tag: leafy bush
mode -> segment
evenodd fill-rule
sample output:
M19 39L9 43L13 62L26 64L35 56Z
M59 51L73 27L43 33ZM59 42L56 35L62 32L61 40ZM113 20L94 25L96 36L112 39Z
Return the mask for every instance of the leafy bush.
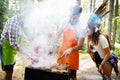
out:
M117 29L116 40L119 44L120 42L120 27L118 27ZM118 25L120 26L120 24Z
M5 2L3 1L1 1L0 4L0 29L2 29L4 24L6 20L6 12L7 6Z
M84 43L81 50L80 49L80 53L86 53L87 52L86 43Z
M120 48L115 48L115 51L114 51L117 57L120 59Z

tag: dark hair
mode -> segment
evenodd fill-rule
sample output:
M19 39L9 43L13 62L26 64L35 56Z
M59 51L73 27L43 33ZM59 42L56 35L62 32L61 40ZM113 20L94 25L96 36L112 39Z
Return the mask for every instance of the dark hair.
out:
M98 32L93 32L93 35L88 37L92 43L92 44L97 45L99 41L99 35L101 34L100 31L96 31Z
M106 34L101 33L103 34L101 35L104 35L106 38L108 42L110 49L111 51L112 47L110 43L109 36Z
M99 31L95 32L94 32L92 36L88 37L88 44L89 44L90 40L91 41L93 45L97 45L99 41L99 35L101 34L105 36L108 42L110 50L112 49L109 38L110 37L106 34L102 33ZM88 48L89 45L87 45Z
M88 37L87 40L87 45L88 53L91 53L90 44L89 46L90 41L91 41L93 45L97 45L99 41L99 35L101 34L100 31L96 31L98 32L94 32L93 35Z

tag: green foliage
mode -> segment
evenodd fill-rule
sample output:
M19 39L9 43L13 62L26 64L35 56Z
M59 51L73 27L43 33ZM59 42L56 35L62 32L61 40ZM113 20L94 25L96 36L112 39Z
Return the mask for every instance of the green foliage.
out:
M44 0L20 0L24 3L32 3L30 2L34 3L32 2L38 1L39 2Z
M119 10L118 8L118 14L120 17L120 4L118 5L119 7L118 6Z
M119 16L115 18L117 19L117 24L118 25L117 29L116 40L117 43L120 43L120 3L119 5L118 14Z
M116 36L116 42L119 43L120 43L120 16L115 17L113 20L116 20L117 21L117 25Z
M120 59L120 48L115 48L115 51L114 51L117 57Z
M2 29L4 24L7 19L8 16L7 15L6 10L8 6L7 1L8 0L0 0L0 29Z
M84 43L81 50L80 49L80 53L86 53L87 52L86 43Z
M16 0L15 1L9 0L0 0L0 33L1 33L7 19L12 16L18 13L18 6L20 5L16 4L19 2ZM11 4L9 6L9 3L13 3Z
M117 29L116 41L118 43L120 43L120 27ZM120 24L118 25L120 26Z

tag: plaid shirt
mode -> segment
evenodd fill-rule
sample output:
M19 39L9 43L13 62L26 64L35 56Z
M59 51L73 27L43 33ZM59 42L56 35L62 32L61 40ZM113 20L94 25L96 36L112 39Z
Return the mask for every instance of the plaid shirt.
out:
M109 61L113 67L116 74L117 76L119 73L118 66L117 62L118 64L118 59L115 54L114 51L110 51L112 52L110 56Z
M21 22L17 16L13 16L12 18L8 19L4 27L3 31L1 35L1 40L4 38L9 40L11 46L12 46L16 49L18 47L19 47L17 40L18 40L19 34L19 30L22 25L21 26Z

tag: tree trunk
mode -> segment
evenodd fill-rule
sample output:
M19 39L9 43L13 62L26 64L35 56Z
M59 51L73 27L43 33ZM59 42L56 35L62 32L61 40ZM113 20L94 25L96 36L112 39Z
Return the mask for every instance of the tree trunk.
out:
M92 0L90 0L90 13L92 10Z
M94 11L95 7L96 0L94 0L94 3L93 9Z
M117 19L115 19L114 22L114 28L113 33L112 44L114 50L114 47L116 36L117 24ZM115 16L113 17L117 17L118 15L118 0L116 0L115 7Z
M112 20L113 16L114 4L114 0L110 0L109 10L113 10L109 13L108 26L108 35L111 42L111 38L112 26Z

